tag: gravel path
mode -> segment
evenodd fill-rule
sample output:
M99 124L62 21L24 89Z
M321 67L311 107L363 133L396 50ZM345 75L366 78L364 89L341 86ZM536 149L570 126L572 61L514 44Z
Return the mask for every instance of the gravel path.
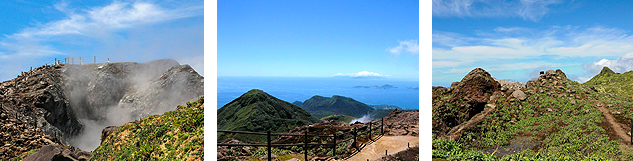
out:
M407 149L407 142L412 147L419 144L419 137L415 136L384 136L372 144L366 147L359 153L348 159L350 161L366 161L368 158L370 161L379 159L385 155L385 149L389 154L393 154Z

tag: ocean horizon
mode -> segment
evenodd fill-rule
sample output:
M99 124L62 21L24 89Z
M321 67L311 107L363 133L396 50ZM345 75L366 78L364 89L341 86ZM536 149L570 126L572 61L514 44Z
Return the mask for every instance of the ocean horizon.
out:
M308 99L316 95L327 97L331 97L334 95L348 97L369 105L393 105L402 108L419 109L419 82L417 79L395 78L371 79L328 77L238 77L218 76L217 91L217 110L252 89L259 89L277 98L290 103L297 101L303 102ZM388 88L378 88L383 86Z

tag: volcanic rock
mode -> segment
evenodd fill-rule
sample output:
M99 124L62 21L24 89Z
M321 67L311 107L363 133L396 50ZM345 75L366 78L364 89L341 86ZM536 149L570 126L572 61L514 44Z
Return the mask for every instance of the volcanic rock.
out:
M525 93L523 91L519 90L515 90L512 94L513 97L518 99L522 101L526 99L527 97Z
M490 74L484 70L480 68L476 68L467 74L456 87L453 93L452 99L462 99L468 102L471 102L475 104L483 104L487 103L490 94L501 89L501 85L496 81L492 78Z
M11 80L0 83L0 91L6 91L0 98L0 105L2 108L2 112L11 117L18 119L39 129L46 134L54 136L67 144L67 139L78 134L83 129L83 125L80 123L68 100L68 96L63 91L62 77L60 77L62 65L45 65L26 72Z
M515 90L518 89L524 88L527 86L523 84L523 83L515 81L511 81L498 79L494 78L495 80L496 81L500 83L501 87L501 91Z
M101 143L103 143L103 142L106 138L109 135L116 130L118 126L109 126L107 127L102 130L101 139Z
M42 131L34 126L12 117L0 110L0 160L5 160L13 158L22 153L35 149L40 148L46 145L56 145L61 143L58 139L52 136L42 133Z
M72 151L59 145L48 145L43 147L37 152L32 154L24 159L24 161L85 161L89 160L92 156L92 153L79 150Z

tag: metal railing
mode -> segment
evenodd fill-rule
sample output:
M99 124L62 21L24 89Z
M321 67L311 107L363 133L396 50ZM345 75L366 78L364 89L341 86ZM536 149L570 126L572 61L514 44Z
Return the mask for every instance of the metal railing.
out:
M266 147L267 149L267 153L268 161L272 161L271 152L272 147L282 147L303 146L304 155L304 159L307 161L308 156L308 152L309 146L332 146L332 156L336 157L337 155L336 148L338 144L349 141L353 139L354 142L352 144L357 151L360 152L364 146L360 147L357 146L357 140L360 136L369 134L369 140L373 141L372 132L379 128L380 128L380 136L384 135L384 118L381 117L380 126L373 127L371 126L375 123L370 121L369 124L358 128L354 128L344 133L338 135L336 131L333 135L312 135L308 134L308 128L304 134L293 134L271 133L270 130L265 133L238 131L221 130L217 130L218 133L222 132L227 133L243 134L258 135L266 135L267 140L266 144L228 144L218 143L217 146L224 146L233 147L237 146ZM271 136L303 136L303 143L293 144L272 144ZM333 143L319 144L309 143L308 137L333 137ZM353 134L349 138L338 141L339 136L345 136L350 133Z
M57 64L79 64L81 65L91 63L95 63L100 62L98 63L108 62L109 64L110 60L111 59L100 57L95 56L91 57L70 57L60 58L62 59L55 58L53 62L48 62L46 63Z

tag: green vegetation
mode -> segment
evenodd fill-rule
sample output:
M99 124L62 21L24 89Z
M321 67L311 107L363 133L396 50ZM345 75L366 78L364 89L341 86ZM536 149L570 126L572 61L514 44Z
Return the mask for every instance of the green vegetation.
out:
M330 98L316 95L312 97L304 102L301 107L307 111L311 114L318 118L322 118L331 115L336 114L340 114L354 117L359 118L375 110L371 107L363 103L357 101L351 98L340 96L335 95Z
M633 159L632 151L623 140L613 134L612 130L603 115L595 106L604 102L610 108L619 122L631 121L633 104L630 98L595 91L563 77L563 80L543 80L543 85L539 82L535 83L535 87L521 89L527 96L526 100L520 101L511 96L511 91L502 94L496 99L491 100L488 104L495 104L496 108L477 125L467 130L453 142L442 136L446 135L433 128L433 158L438 158L452 160L629 160ZM434 88L433 95L433 117L459 117L462 101L448 102L451 93L437 92ZM595 77L594 83L607 78L611 79L619 74L606 73ZM501 150L509 147L522 149L515 152ZM451 128L458 124L443 123ZM436 104L442 104L442 109L437 109ZM514 140L523 140L526 142L518 143Z
M332 115L321 118L321 120L333 121L336 122L349 123L356 118L349 116L337 114L333 114L335 115Z
M163 115L155 115L143 118L137 121L131 122L117 128L112 134L108 135L101 145L93 152L92 160L202 160L204 151L203 147L204 129L204 98L201 98L197 101L187 103L186 107L178 105L177 110L164 113Z
M622 97L633 98L633 71L626 72L621 74L614 72L607 67L603 67L602 71L597 75L592 78L588 81L583 84L584 85L592 87L601 92L612 93Z
M300 107L276 98L260 90L253 89L218 110L218 130L242 131L259 132L265 132L269 130L273 133L279 133L286 132L299 126L320 122L320 120L311 115ZM225 140L229 137L243 141L249 141L266 142L266 135L260 135L228 134L222 133L218 133L218 141L221 142Z

